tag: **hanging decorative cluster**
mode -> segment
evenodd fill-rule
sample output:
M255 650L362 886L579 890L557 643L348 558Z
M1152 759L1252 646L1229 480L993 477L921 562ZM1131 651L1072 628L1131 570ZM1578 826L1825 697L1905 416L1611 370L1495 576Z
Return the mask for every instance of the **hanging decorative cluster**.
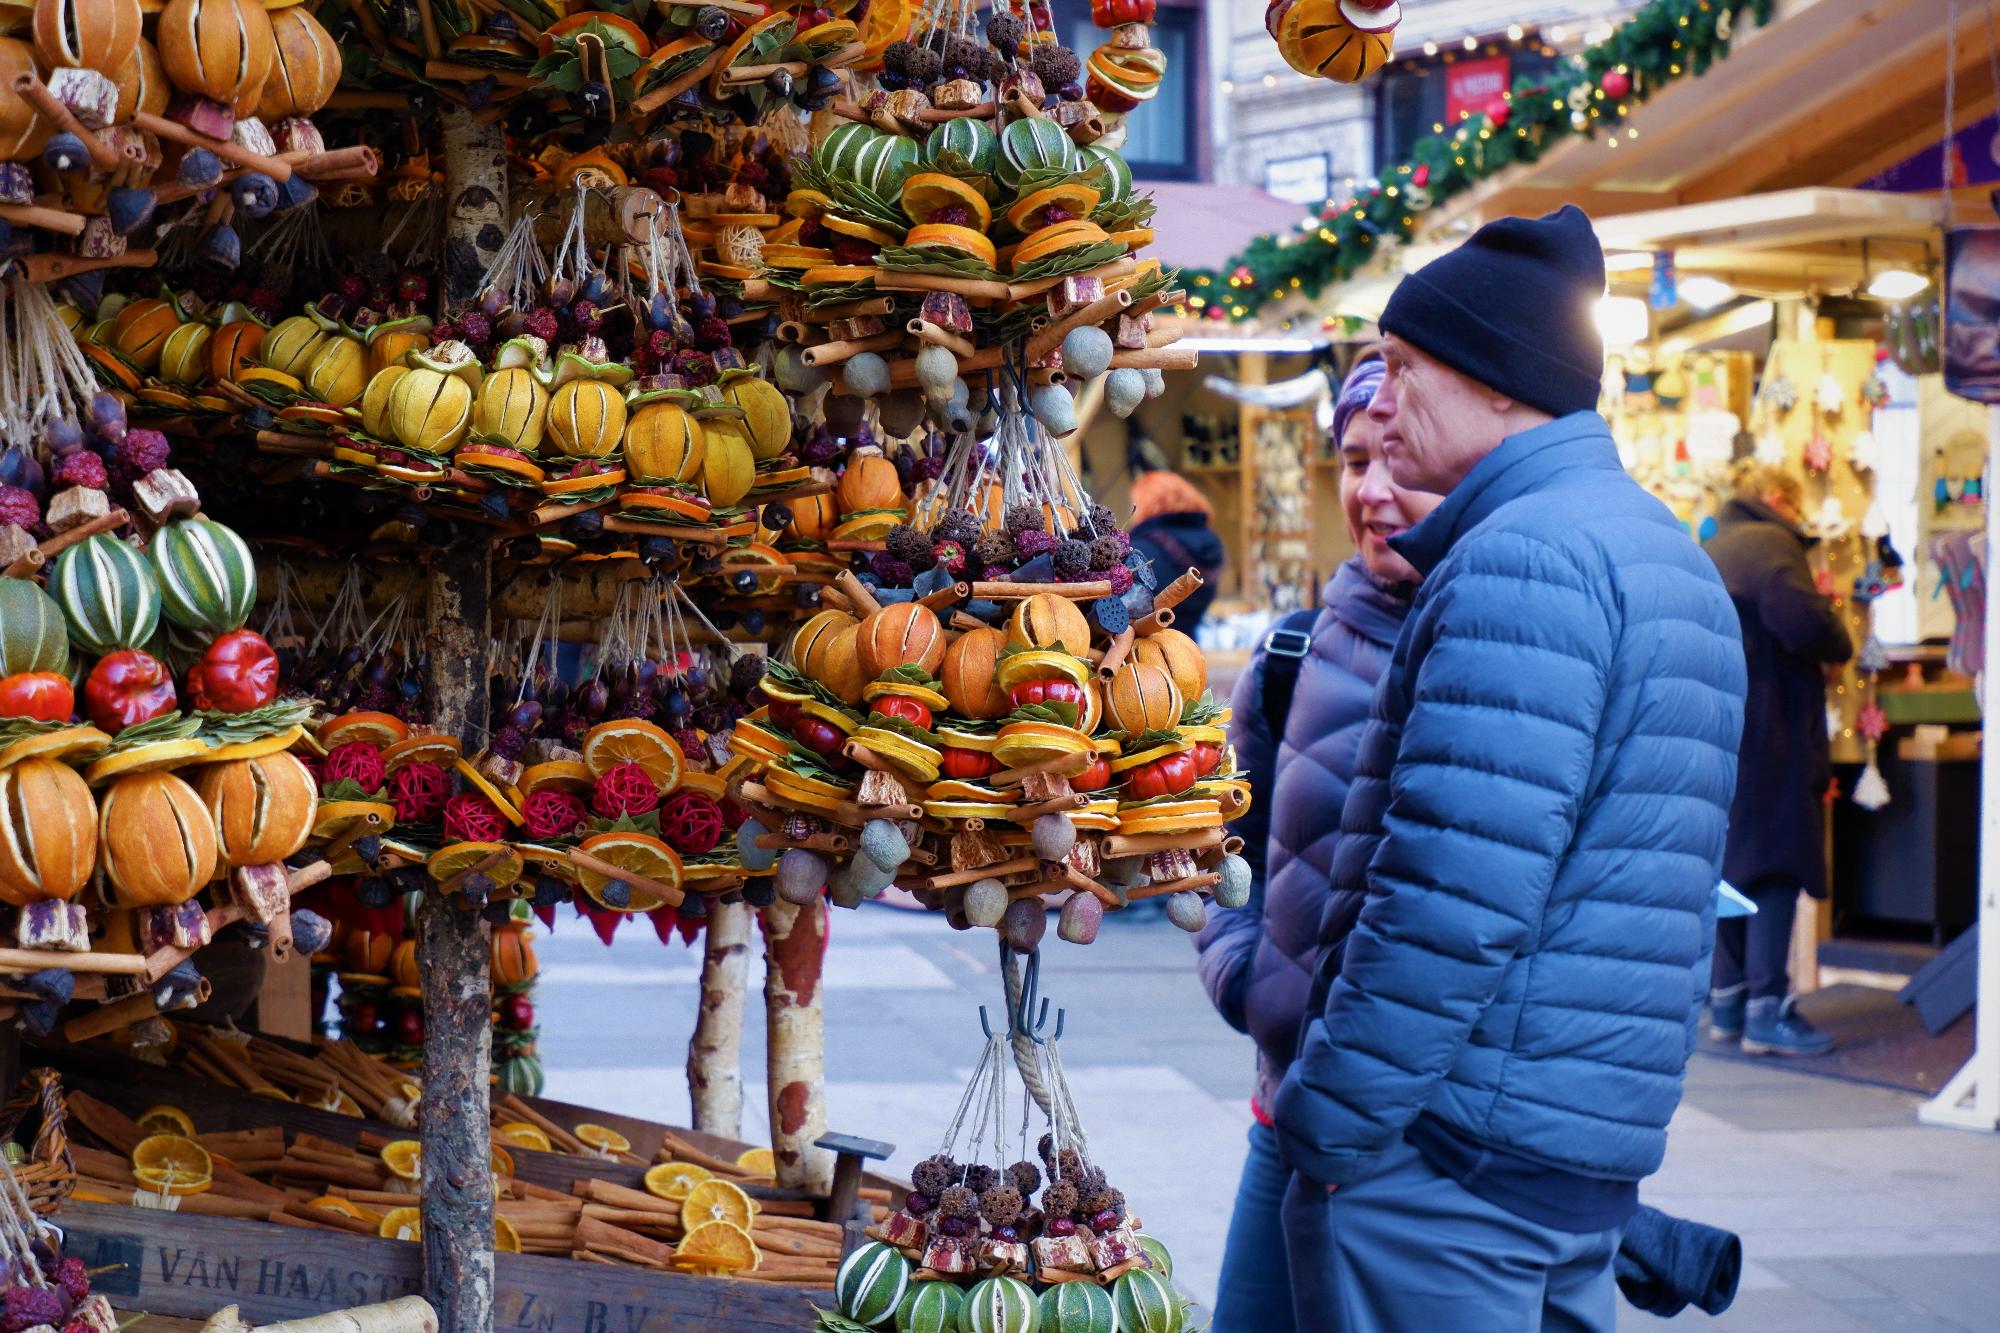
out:
M1310 298L1356 272L1384 248L1410 239L1421 214L1519 162L1532 162L1565 137L1618 131L1626 116L1655 91L1683 77L1698 75L1727 54L1738 22L1767 24L1774 0L1654 0L1621 22L1609 38L1570 57L1548 74L1519 77L1511 90L1465 120L1417 142L1405 161L1385 168L1352 197L1330 199L1294 233L1261 237L1213 270L1188 272L1189 310L1216 320L1248 318L1272 302L1301 291ZM1374 6L1367 0L1292 0L1267 10L1267 25L1295 69L1314 77L1364 77L1386 54L1390 34L1368 30L1398 17L1399 5Z
M243 222L282 217L312 203L320 185L373 177L379 157L367 146L330 150L313 117L325 107L342 75L340 48L306 5L267 6L260 0L175 0L142 6L141 0L36 0L32 6L10 7L0 40L0 252L34 282L79 277L100 288L106 268L151 268L164 251L144 244L152 233L187 248L202 268L232 274L244 259Z
M844 573L791 641L788 660L773 660L760 687L767 705L737 722L729 748L756 767L731 793L753 815L737 832L745 866L775 866L777 894L803 904L826 892L850 908L898 883L960 926L996 927L1012 948L1033 951L1045 931L1047 899L1064 899L1057 933L1078 944L1094 940L1106 910L1165 894L1170 918L1190 931L1202 925L1205 894L1234 907L1247 895L1249 872L1222 826L1250 801L1227 742L1228 711L1211 699L1202 650L1172 626L1173 606L1200 584L1195 570L1167 579L1139 557L1109 511L1091 502L1058 446L1010 392L991 445L966 435L913 502L894 490L891 466L867 450L852 456L841 485L878 473L880 490L857 498L883 536L866 581Z

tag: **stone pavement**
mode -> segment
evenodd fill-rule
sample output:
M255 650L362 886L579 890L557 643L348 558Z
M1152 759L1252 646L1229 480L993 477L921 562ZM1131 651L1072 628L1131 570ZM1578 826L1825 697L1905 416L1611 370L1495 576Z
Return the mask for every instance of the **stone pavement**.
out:
M1697 1056L1663 1171L1644 1187L1648 1203L1740 1232L1746 1245L1745 1279L1734 1309L1718 1321L1693 1312L1671 1322L1768 1333L1919 1333L2000 1329L2000 1138L1917 1126L1912 1095ZM1195 976L1188 937L1157 916L1109 922L1095 945L1044 944L1043 989L1069 1012L1062 1053L1096 1157L1177 1257L1177 1279L1197 1301L1211 1300L1249 1116L1250 1046L1215 1017ZM936 1150L982 1045L976 1006L1002 1007L993 933L952 933L937 916L876 907L834 913L826 999L830 1127L898 1143L897 1172ZM685 1046L693 1021L699 952L659 944L643 921L627 927L607 950L581 921L563 920L553 938L538 940L543 984L537 994L549 1096L653 1119L686 1123ZM746 1023L746 1139L765 1132L762 1023ZM1619 1330L1660 1328L1664 1321L1626 1308Z

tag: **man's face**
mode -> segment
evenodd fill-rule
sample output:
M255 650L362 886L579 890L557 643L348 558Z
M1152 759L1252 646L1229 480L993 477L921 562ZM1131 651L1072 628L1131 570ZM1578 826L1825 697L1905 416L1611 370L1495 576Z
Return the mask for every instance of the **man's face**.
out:
M1369 417L1382 425L1382 453L1396 486L1447 495L1475 464L1502 441L1511 428L1507 414L1513 403L1392 334L1384 339L1385 376L1367 410Z

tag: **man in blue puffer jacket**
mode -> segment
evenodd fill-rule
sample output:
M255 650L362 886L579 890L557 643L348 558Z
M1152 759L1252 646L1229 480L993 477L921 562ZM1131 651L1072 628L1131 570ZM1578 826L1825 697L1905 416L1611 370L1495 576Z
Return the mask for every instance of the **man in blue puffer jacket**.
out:
M1301 1326L1344 1330L1611 1329L1616 1298L1610 1265L1641 1180L1661 1164L1703 993L1746 684L1737 615L1713 567L1667 510L1626 475L1595 405L1603 355L1591 312L1604 286L1603 256L1584 214L1569 207L1540 220L1502 219L1401 283L1382 316L1388 373L1371 406L1396 483L1447 495L1443 505L1393 544L1424 577L1376 702L1345 809L1318 975L1325 996L1272 1106L1281 1151L1295 1172L1284 1215Z

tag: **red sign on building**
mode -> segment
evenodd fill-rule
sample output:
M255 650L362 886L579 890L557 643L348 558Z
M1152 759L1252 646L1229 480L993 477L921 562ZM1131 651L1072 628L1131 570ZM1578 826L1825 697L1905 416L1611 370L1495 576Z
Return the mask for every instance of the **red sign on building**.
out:
M1507 55L1481 59L1457 61L1445 68L1446 91L1445 125L1458 123L1464 111L1480 115L1491 102L1510 90L1511 62Z

